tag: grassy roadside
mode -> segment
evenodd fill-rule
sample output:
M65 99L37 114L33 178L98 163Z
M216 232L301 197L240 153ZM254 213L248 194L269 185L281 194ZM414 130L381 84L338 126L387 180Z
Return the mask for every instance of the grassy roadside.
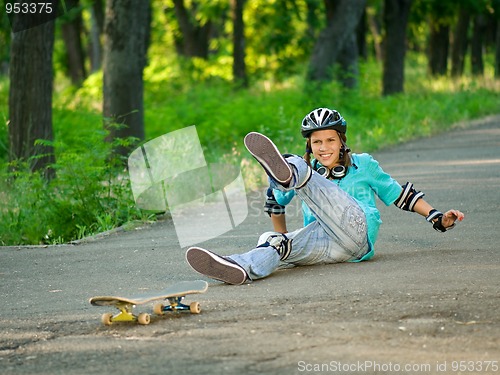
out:
M233 91L230 85L219 79L196 83L176 71L175 75L160 77L153 67L146 71L145 106L146 133L148 140L186 126L195 125L208 162L231 163L242 167L248 183L259 175L250 168L241 140L248 131L259 131L268 134L283 151L303 154L303 142L299 132L299 125L303 116L315 107L326 106L338 109L348 122L348 143L353 150L369 152L417 137L425 137L447 129L455 123L479 118L500 112L500 82L489 78L477 78L465 77L457 81L446 78L432 79L426 76L424 65L415 58L408 61L405 94L382 98L379 80L372 77L381 77L380 67L372 61L361 66L360 84L358 89L347 92L334 83L318 89L307 88L300 78L294 77L283 83L273 84L262 82L245 91ZM20 166L15 179L6 173L7 133L6 125L0 129L0 245L56 243L66 242L114 228L130 221L151 219L150 213L142 212L135 207L127 176L118 160L110 159L110 146L103 141L102 120L100 113L101 93L101 76L97 74L88 79L81 89L76 90L61 80L57 81L54 99L54 128L58 178L47 184L39 176L28 173ZM7 123L8 81L0 79L0 117ZM493 77L488 71L486 77Z

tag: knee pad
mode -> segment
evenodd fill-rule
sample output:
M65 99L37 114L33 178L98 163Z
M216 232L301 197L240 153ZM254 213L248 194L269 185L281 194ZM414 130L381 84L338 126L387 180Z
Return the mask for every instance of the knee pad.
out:
M257 247L273 247L278 253L280 257L280 260L285 260L289 256L292 249L292 240L285 235L281 233L277 232L264 232L259 238L257 245Z
M257 242L257 247L261 247L268 242L268 238L274 235L274 236L278 236L282 234L281 233L272 231L270 231L262 234L259 238Z

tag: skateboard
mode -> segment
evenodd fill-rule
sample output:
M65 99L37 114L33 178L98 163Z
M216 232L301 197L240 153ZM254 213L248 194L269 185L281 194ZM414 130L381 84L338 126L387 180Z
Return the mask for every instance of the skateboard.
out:
M134 297L106 296L98 296L90 298L89 302L95 306L115 306L120 312L116 314L108 313L103 314L101 320L104 325L110 325L116 322L136 322L143 325L150 324L150 314L146 313L142 313L135 315L132 311L135 306L159 300L165 300L169 304L158 303L154 305L153 312L158 315L162 315L166 312L189 311L194 314L198 314L202 311L199 302L193 302L189 305L182 304L182 301L186 295L204 293L208 288L208 283L200 279L195 281L186 281L177 283L160 292L151 292L138 295Z

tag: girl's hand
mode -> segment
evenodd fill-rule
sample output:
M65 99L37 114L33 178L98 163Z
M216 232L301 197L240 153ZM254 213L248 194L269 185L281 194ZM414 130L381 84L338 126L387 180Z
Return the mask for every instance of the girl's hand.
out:
M442 224L446 229L454 224L456 220L462 221L464 218L464 214L460 211L452 209L444 213L443 217L442 218Z

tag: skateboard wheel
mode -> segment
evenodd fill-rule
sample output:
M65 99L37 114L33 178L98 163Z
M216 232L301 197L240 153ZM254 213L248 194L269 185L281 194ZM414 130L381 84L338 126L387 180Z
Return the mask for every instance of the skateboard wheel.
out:
M150 315L146 313L140 313L137 320L139 324L146 325L148 325L150 322Z
M101 322L105 325L110 325L114 322L112 320L113 314L109 313L104 313L101 318Z
M199 302L192 302L190 305L190 312L193 314L199 314L201 311L201 307Z
M160 303L153 305L153 312L157 315L163 315L163 313L164 305Z

